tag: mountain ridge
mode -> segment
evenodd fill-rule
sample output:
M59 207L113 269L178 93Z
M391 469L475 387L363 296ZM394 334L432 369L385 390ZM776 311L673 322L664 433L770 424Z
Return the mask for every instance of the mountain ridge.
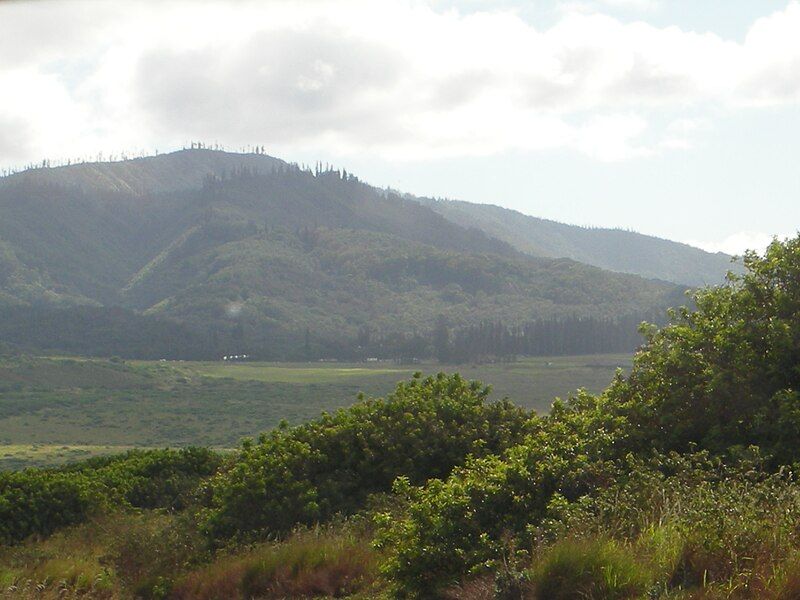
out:
M419 198L420 202L451 220L464 226L477 227L486 233L506 242L522 252L535 256L568 258L617 272L635 273L642 276L695 286L721 283L727 270L739 271L739 267L733 263L733 257L723 253L711 253L681 242L616 228L583 227L528 215L519 211L491 204L479 204L456 200L439 200Z
M588 320L630 320L633 315L650 315L680 301L681 286L666 281L613 272L567 258L533 256L488 232L481 222L461 224L415 198L376 188L343 171L317 169L313 172L263 154L242 155L195 149L129 161L40 169L13 175L0 182L0 304L67 307L79 304L122 308L120 335L128 335L140 318L170 319L193 329L193 338L213 346L260 349L262 355L279 358L302 347L308 356L315 348L367 347L360 340L382 340L375 348L399 348L444 326L455 332L489 322L512 328L547 319L569 320L571 327L593 330ZM113 313L98 313L107 324L116 318Z
M113 161L84 162L50 167L35 167L0 177L0 182L15 183L33 180L67 187L74 186L84 189L101 189L108 192L125 193L140 196L200 187L206 176L221 176L227 171L240 168L272 170L285 167L289 164L280 159L261 153L236 153L209 149L193 148L149 156Z

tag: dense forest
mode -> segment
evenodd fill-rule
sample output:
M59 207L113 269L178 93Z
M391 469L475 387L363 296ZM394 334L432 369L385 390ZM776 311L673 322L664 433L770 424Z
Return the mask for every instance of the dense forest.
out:
M479 228L452 221L418 199L372 187L340 168L294 166L260 153L241 155L194 148L166 155L117 162L34 169L0 178L0 337L23 350L146 358L214 358L233 352L270 360L373 357L403 360L447 355L452 360L498 359L514 354L633 350L638 322L681 301L687 284L605 270L555 254L533 256ZM453 340L465 340L454 353L436 346L444 326ZM696 261L694 253L670 254L670 265ZM506 331L513 344L485 333L489 325ZM728 263L725 258L715 274L721 280Z
M412 378L385 398L361 398L351 407L295 427L281 426L223 456L201 449L142 451L62 467L0 474L0 581L10 597L165 598L190 599L318 597L382 598L665 599L794 599L800 594L800 493L795 472L800 455L800 237L783 243L774 242L763 256L747 254L744 275L731 275L727 284L695 292L693 306L672 311L669 324L644 328L645 339L629 375L619 374L603 394L579 391L543 415L529 413L506 401L487 403L487 387L454 374Z
M662 322L665 311L638 312L615 318L567 317L527 322L512 328L499 321L456 327L450 326L446 318L440 317L434 327L413 333L376 331L366 324L350 335L327 335L309 327L302 330L284 332L274 331L269 339L254 338L242 324L206 327L192 327L181 322L154 316L144 316L128 309L82 306L68 308L11 306L0 309L0 338L6 353L17 354L25 352L122 357L140 359L219 360L222 356L246 353L251 360L287 360L306 361L329 360L363 361L369 359L391 360L405 364L433 358L444 364L475 362L511 361L524 356L557 356L633 352L642 342L637 328L644 322Z

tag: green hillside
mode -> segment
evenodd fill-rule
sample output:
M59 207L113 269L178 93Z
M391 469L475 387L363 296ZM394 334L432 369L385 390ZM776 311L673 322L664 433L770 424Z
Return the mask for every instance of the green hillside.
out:
M306 327L325 334L345 333L366 324L380 331L432 328L440 315L447 315L454 326L487 320L517 323L536 318L570 313L609 316L664 303L672 287L628 276L611 274L573 262L462 254L414 243L386 234L350 230L320 229L313 231L313 239L307 242L285 230L269 230L228 242L202 246L206 239L197 240L198 249L189 256L168 257L127 292L135 305L151 314L171 315L185 321L220 319L220 309L233 303L241 307L240 319L254 323L273 323L300 332Z
M492 205L476 204L459 201L421 199L420 201L448 219L465 227L473 227L510 244L520 251L534 256L547 257L565 257L613 271L624 272L694 286L720 283L728 270L739 269L730 256L720 253L710 253L684 244L620 229L585 228L534 217L512 210Z
M578 340L590 329L599 344L577 348L553 342L541 352L631 351L636 345L633 324L681 301L681 286L610 272L570 260L533 257L476 227L457 224L413 199L381 191L344 172L318 169L312 172L261 154L241 155L194 149L145 159L33 170L0 180L0 330L7 342L28 348L95 354L113 352L142 358L162 356L209 358L224 352L248 352L269 359L372 355L393 356L430 356L434 351L434 329L446 327L454 334L490 321L512 329L538 321L569 321L566 332L551 334ZM161 335L151 343L133 331L170 330L170 326L146 322L156 318L178 323L191 329L170 343ZM608 323L623 319L628 336L602 346ZM97 306L95 324L88 307L75 314L77 304ZM473 355L490 353L475 342ZM503 353L522 352L505 343Z

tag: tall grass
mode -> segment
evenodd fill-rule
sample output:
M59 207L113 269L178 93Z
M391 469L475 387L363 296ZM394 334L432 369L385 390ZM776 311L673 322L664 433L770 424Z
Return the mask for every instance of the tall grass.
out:
M615 542L600 539L596 540L565 540L554 545L538 560L532 571L529 597L538 600L623 600L641 597L652 584L653 575L633 554L631 550Z
M171 597L177 600L226 600L256 598L270 599L314 597L345 597L369 588L376 580L377 558L368 540L361 539L348 532L327 529L298 532L284 543L258 546L243 554L220 558L211 564L188 574L175 587Z

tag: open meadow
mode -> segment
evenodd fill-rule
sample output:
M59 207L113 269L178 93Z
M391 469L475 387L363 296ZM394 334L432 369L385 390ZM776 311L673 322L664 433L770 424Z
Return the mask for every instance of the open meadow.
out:
M0 359L0 469L17 469L29 466L53 465L134 448L198 445L226 448L234 447L242 437L255 436L285 420L294 425L353 403L361 391L368 396L383 396L418 370L427 374L443 371L460 373L465 377L492 385L492 399L510 398L517 404L543 413L557 395L563 397L580 387L596 392L608 385L616 369L630 367L629 355L597 355L572 357L530 358L511 363L455 366L434 364L399 365L389 362L349 364L343 363L254 363L129 361L62 357L16 357Z

